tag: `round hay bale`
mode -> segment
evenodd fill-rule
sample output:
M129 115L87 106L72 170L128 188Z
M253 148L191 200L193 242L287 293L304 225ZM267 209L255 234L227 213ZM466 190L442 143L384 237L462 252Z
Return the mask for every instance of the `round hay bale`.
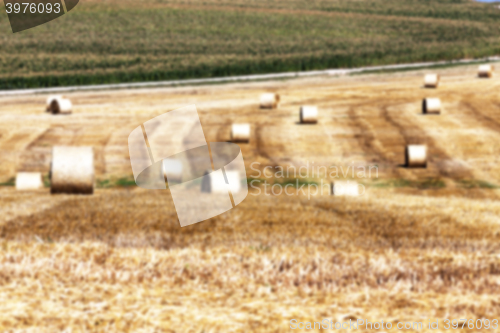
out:
M53 99L50 105L50 111L54 114L71 114L72 110L72 104L70 100L69 99L59 98L55 98L57 99Z
M94 156L92 147L78 147L54 146L52 151L51 176L51 194L59 193L76 194L93 194L94 188Z
M260 108L265 109L270 109L277 108L280 100L280 98L279 94L273 93L265 93L260 96Z
M162 171L164 178L166 178L170 186L171 185L177 183L182 183L183 171L183 166L182 161L181 161L177 159L164 159L162 162Z
M52 112L52 102L55 100L59 100L64 98L64 96L60 95L51 95L47 98L46 103L46 112Z
M429 88L437 88L439 84L440 78L441 77L437 74L426 74L424 77L424 87Z
M405 154L406 166L409 167L415 167L415 168L419 167L426 168L427 166L427 147L424 145L408 145L405 150Z
M241 189L241 183L239 171L225 171L225 176L221 169L214 171L210 170L205 173L205 176L202 181L201 188L202 192L222 194L227 194L229 191L234 194L239 192Z
M317 107L313 106L301 106L300 111L300 123L317 123L318 115L318 111Z
M478 77L483 78L491 78L493 75L494 67L493 65L485 64L484 65L480 65L478 69Z
M234 124L232 125L231 134L231 141L236 142L249 142L250 138L250 125L248 124Z
M38 189L43 188L42 175L40 172L18 172L16 175L16 190L34 190Z
M423 114L440 114L441 108L441 102L439 98L427 98L423 100L422 105L422 110Z
M336 181L331 183L331 195L338 196L359 196L359 186L357 182L355 181Z

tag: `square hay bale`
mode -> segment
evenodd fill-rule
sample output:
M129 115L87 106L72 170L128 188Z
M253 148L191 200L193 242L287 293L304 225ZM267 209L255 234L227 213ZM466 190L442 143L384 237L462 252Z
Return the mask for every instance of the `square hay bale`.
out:
M359 184L355 181L336 181L331 183L331 193L329 194L336 196L358 196L360 195L359 190Z
M16 175L16 190L35 190L43 188L42 174L39 172L18 172Z

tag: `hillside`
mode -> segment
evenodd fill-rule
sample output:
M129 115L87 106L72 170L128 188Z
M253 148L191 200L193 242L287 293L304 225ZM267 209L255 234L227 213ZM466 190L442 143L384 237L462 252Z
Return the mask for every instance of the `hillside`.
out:
M30 192L16 191L12 186L0 186L0 321L0 331L49 332L290 332L290 320L310 321L359 319L392 322L394 332L397 322L423 322L439 320L441 330L415 329L407 332L444 332L444 318L489 319L489 328L499 315L499 250L500 119L498 115L500 78L478 79L475 65L440 70L442 81L438 90L422 89L423 71L343 77L320 77L289 80L171 88L69 93L74 104L73 115L55 116L44 112L46 95L0 97L0 182L7 182L18 170L48 172L53 145L94 146L97 187L94 196L50 195L48 188ZM189 104L196 104L208 142L228 141L231 123L248 122L251 126L250 143L240 144L250 179L256 176L254 162L260 162L260 171L267 166L304 165L307 161L326 166L376 165L379 172L370 178L357 178L368 191L360 197L308 196L299 192L288 195L271 195L252 188L247 198L236 208L207 221L180 228L170 192L122 186L115 180L131 176L127 139L130 131L150 118ZM403 168L405 144L427 144L428 168ZM320 113L317 125L297 124L299 105L317 105ZM279 109L259 110L258 95L265 91L275 91L283 97ZM443 108L441 115L421 115L421 99L430 96L442 98ZM269 182L279 181L265 175ZM361 327L360 332L374 332Z
M481 4L466 0L367 0L355 1L259 0L250 2L241 0L173 1L150 0L146 1L116 0L104 1L88 0L81 2L75 10L52 22L24 32L11 34L6 15L0 15L0 89L157 80L290 71L476 57L491 55L500 53L500 11L492 4Z

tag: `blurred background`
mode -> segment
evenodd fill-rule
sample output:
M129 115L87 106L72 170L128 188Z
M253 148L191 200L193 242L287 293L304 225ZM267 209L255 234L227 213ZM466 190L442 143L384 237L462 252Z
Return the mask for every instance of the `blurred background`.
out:
M308 1L303 0L241 1L210 0L204 1L130 0L86 0L80 2L77 10L39 27L15 34L11 34L7 14L0 18L1 43L0 60L0 88L40 87L207 77L306 70L479 57L499 54L499 28L497 23L500 13L495 4L482 4L467 0L364 0L358 1L324 0Z

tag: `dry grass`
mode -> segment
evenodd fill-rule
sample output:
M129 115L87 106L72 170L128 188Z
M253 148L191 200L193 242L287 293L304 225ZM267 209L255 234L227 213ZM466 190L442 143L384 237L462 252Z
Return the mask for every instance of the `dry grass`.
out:
M46 173L52 145L94 145L96 153L97 177L105 180L130 175L126 141L129 131L149 118L187 104L196 103L208 141L227 141L232 122L249 122L252 127L250 143L241 145L250 176L256 173L249 165L258 160L263 166L299 165L312 160L318 165L378 164L380 178L362 180L368 187L367 195L355 199L324 196L256 196L254 190L238 208L205 222L180 229L169 192L137 189L98 189L94 196L48 195L48 189L18 194L12 187L0 189L0 332L249 332L286 332L293 317L301 321L354 318L390 321L423 321L448 318L494 318L500 315L499 291L500 275L500 207L498 190L484 184L500 184L498 161L500 146L497 92L500 79L475 80L475 66L444 70L442 84L433 94L442 99L444 108L442 116L428 117L420 115L420 100L430 92L422 88L422 71L399 74L291 80L287 81L128 91L73 93L74 114L69 117L56 117L43 114L45 96L2 98L0 105L0 170L7 181L20 166ZM401 168L404 145L422 140L429 146L430 162L427 170ZM319 105L320 115L317 126L297 125L299 105ZM262 91L277 91L283 99L280 109L270 111L258 109L258 97ZM423 186L435 182L444 186Z
M500 309L497 299L500 268L498 258L500 225L490 218L500 212L499 203L444 198L424 199L420 197L395 195L382 191L372 194L376 199L366 197L354 200L323 198L319 197L309 201L305 198L249 196L239 209L194 226L179 229L173 210L166 197L143 191L128 192L113 190L105 194L106 202L98 198L83 201L74 199L44 213L12 221L1 228L0 286L2 301L0 320L3 329L35 328L39 331L52 331L70 328L74 331L150 331L158 330L182 332L219 331L287 331L290 318L309 320L355 318L381 319L394 321L449 317L494 318ZM144 216L146 211L158 213Z
M372 194L376 199L366 197L354 200L318 198L309 201L305 198L249 196L239 209L200 224L180 229L166 195L156 195L146 191L112 191L105 192L106 201L96 198L84 201L73 199L44 213L12 221L1 228L0 286L2 301L0 320L3 329L35 328L39 331L53 331L70 328L74 331L170 331L174 332L261 331L288 331L288 321L293 317L301 320L340 319L347 317L397 321L447 317L494 318L500 309L497 299L500 268L498 259L500 226L491 216L500 213L499 203L445 198L424 199L420 197L395 195L382 191ZM156 212L145 216L144 212Z

